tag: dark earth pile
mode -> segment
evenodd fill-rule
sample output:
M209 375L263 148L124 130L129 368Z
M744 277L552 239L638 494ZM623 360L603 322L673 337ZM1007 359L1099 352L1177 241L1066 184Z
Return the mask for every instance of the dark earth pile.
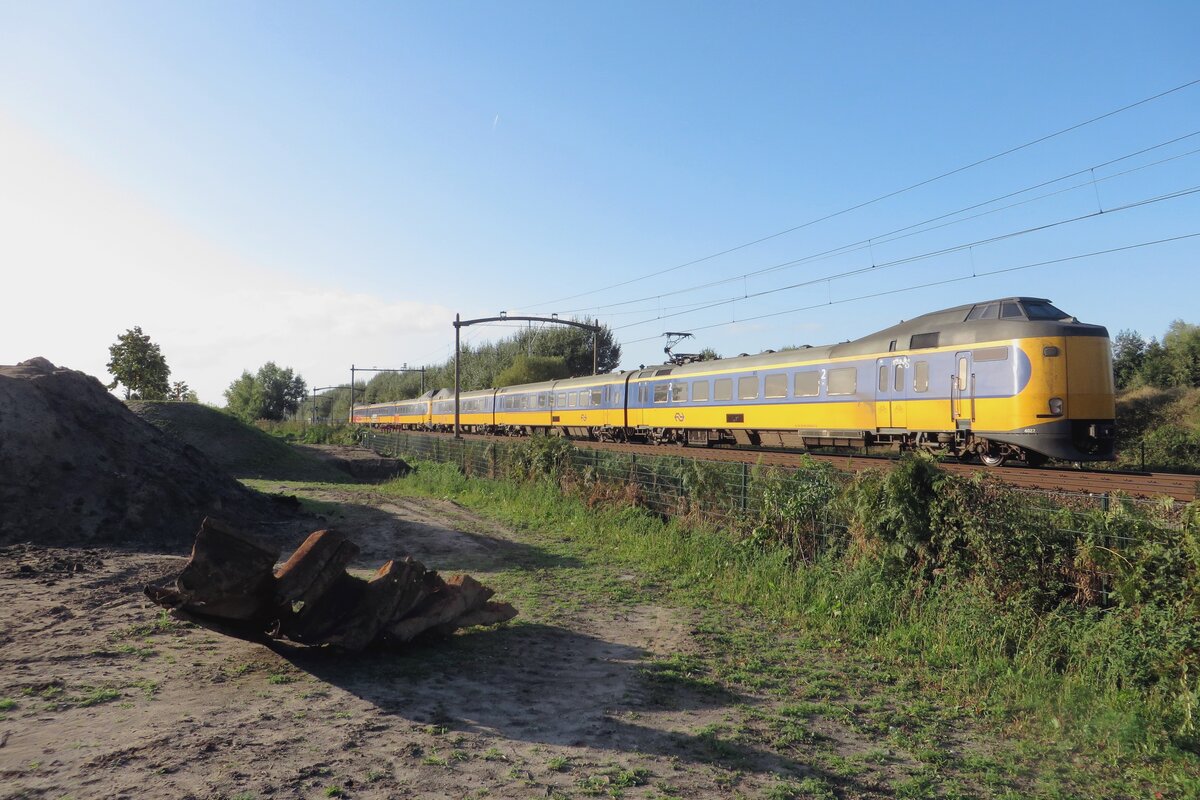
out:
M42 357L13 366L0 366L0 543L29 542L44 545L97 543L158 545L172 550L188 547L206 514L236 518L250 530L294 515L286 505L242 486L195 449L136 417L95 378L77 371L57 367Z

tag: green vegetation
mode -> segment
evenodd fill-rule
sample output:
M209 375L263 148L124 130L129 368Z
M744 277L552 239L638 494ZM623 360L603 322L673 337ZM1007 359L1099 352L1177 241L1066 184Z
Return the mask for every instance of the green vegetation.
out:
M1118 390L1117 416L1119 465L1127 467L1200 471L1200 327L1175 320L1169 327L1161 342L1152 337L1147 343L1136 331L1122 330L1113 342L1115 379Z
M358 443L362 426L353 425L342 422L327 424L309 424L302 418L295 418L290 420L278 421L259 420L254 424L262 431L288 442L304 444L325 444L354 445Z
M159 346L151 341L138 325L118 336L118 341L109 347L110 359L106 367L115 380L107 388L113 389L120 385L124 386L125 399L165 400L171 394L171 387L168 382L170 370Z
M128 405L132 411L161 430L197 449L227 472L237 477L250 477L337 482L347 480L347 475L334 466L248 424L221 410L198 404L133 402ZM303 428L297 423L268 423L280 426L295 426L296 431Z
M697 465L681 477L695 493L671 502L672 520L654 512L653 480L678 479L653 465L636 481L613 488L556 443L532 440L508 450L504 472L517 480L483 481L464 476L457 465L423 463L412 476L388 485L387 491L450 498L511 524L576 557L638 571L641 583L571 588L605 592L614 603L646 584L705 612L695 631L718 645L716 656L680 656L647 666L648 678L668 688L743 687L787 699L786 711L703 736L714 759L736 765L741 739L758 736L782 753L814 741L807 715L828 715L913 755L918 763L892 785L897 796L926 797L940 785L951 797L976 795L955 781L1014 796L1191 796L1200 789L1200 733L1195 720L1200 700L1200 507L1137 504L1117 498L1105 508L1044 507L985 478L968 479L945 474L926 458L906 459L890 472L869 471L847 479L818 464L790 476L754 469L743 497L731 495L708 465ZM991 755L956 754L942 742L946 726L962 715L995 727L1008 743ZM849 675L822 672L821 648L837 653ZM580 791L607 791L613 775L582 777ZM823 786L783 783L777 791L822 797ZM878 749L844 771L889 761L889 749ZM548 585L511 589L551 596L562 588ZM889 688L883 694L852 694L880 681ZM708 520L733 519L719 531ZM857 667L846 646L867 662ZM745 513L713 513L744 505Z
M1161 342L1152 337L1147 343L1137 331L1122 330L1113 341L1113 356L1114 376L1118 390L1146 386L1162 388L1181 387L1200 387L1200 327L1176 319L1170 325Z
M1120 392L1117 398L1117 422L1119 465L1123 467L1155 469L1200 471L1200 388L1162 388L1143 386Z
M246 370L224 393L229 412L246 422L253 422L260 419L279 420L296 413L307 392L306 384L302 377L293 373L291 368L280 368L273 362L267 362L253 374Z

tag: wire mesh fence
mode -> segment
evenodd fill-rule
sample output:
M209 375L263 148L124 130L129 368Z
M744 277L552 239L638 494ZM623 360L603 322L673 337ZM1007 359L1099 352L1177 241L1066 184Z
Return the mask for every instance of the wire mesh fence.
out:
M585 492L621 498L665 516L690 518L742 533L767 525L786 528L773 534L791 542L802 555L809 555L847 538L847 514L834 503L853 476L822 463L797 459L797 465L786 467L570 446L564 444L541 455L556 462L542 465L541 473L566 475ZM995 525L998 534L1019 528L1080 536L1103 547L1117 549L1152 538L1170 542L1182 527L1184 503L1085 493L1004 487L1020 501L1005 503L1003 519L982 520L982 525ZM363 444L380 453L458 465L465 475L493 479L519 479L530 475L526 439L459 439L402 431L367 431ZM1133 512L1138 524L1121 525L1121 510Z

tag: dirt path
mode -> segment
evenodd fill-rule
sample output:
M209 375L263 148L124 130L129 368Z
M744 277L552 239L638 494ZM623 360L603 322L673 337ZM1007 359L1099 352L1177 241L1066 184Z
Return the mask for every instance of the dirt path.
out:
M779 702L728 693L688 673L687 656L697 645L690 613L653 605L584 603L546 610L533 595L514 599L523 616L496 630L472 631L406 652L345 655L237 640L172 619L141 597L142 584L180 568L182 557L101 550L54 550L16 546L0 552L0 766L0 798L71 798L464 797L625 797L834 796L780 792L780 778L825 788L821 770L749 736L722 736L722 732L753 729L754 706ZM371 569L387 557L407 552L442 572L470 571L488 582L516 570L528 586L574 567L448 501L389 498L366 502L351 489L307 492L364 548L356 568ZM866 752L872 742L844 726L825 724L817 735L845 756ZM879 796L877 774L838 779L840 797Z

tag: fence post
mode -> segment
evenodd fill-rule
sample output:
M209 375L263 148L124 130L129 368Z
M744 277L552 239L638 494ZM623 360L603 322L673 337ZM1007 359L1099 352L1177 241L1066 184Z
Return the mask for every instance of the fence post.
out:
M1140 457L1141 471L1145 471L1146 467L1145 456L1145 446L1144 439L1140 441Z
M748 502L748 479L749 467L748 463L743 461L741 464L741 482L740 509L742 513L746 513Z

